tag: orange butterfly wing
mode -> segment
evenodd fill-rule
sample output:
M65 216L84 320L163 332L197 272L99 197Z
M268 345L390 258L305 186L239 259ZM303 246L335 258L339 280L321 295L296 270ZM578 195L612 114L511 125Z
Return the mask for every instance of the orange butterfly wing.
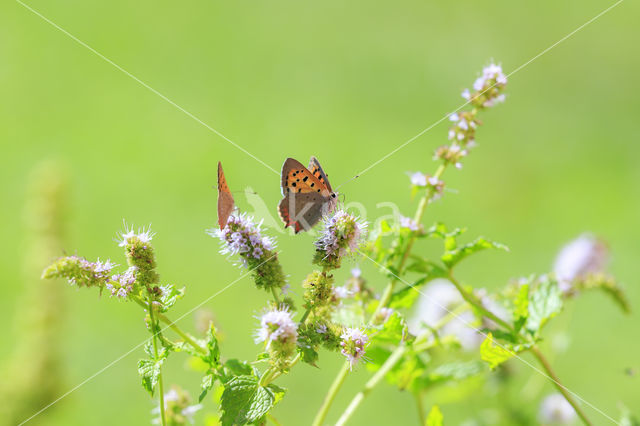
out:
M324 182L320 180L317 176L310 172L306 167L296 160L292 158L288 158L283 165L281 182L283 195L291 192L294 193L308 193L313 192L318 193L324 197L328 197L331 193Z
M228 219L234 208L235 202L227 184L221 164L221 162L218 162L218 203L217 207L218 211L218 223L221 230L226 226Z

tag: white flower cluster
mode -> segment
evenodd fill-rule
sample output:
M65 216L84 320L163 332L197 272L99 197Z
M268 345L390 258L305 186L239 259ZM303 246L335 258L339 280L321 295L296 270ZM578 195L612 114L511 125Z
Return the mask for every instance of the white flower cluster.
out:
M315 243L317 249L325 252L329 256L335 256L342 257L357 250L365 235L366 223L358 221L358 218L342 210L338 210L333 216L324 219L324 228L319 238Z
M273 309L262 315L261 320L261 326L258 331L256 337L256 343L261 342L267 342L267 349L273 341L285 344L295 344L298 336L297 329L297 325L293 320L289 311L284 307Z
M350 364L350 369L365 355L365 348L369 340L368 337L363 330L356 328L346 328L341 336L342 340L340 344L342 347L341 353L346 357Z

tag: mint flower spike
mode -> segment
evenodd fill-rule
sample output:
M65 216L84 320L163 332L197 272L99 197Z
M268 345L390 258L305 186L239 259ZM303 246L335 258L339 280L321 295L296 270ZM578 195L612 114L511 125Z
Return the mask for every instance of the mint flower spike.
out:
M342 210L338 210L332 216L323 218L323 229L319 237L315 242L316 250L315 263L328 268L336 268L340 266L341 259L346 256L355 252L363 242L366 233L367 223L359 221L359 217L354 216Z
M481 76L477 78L473 85L475 93L471 93L469 89L465 89L462 93L462 97L470 101L475 107L484 108L488 108L505 101L505 96L502 92L507 83L507 78L500 65L492 63L484 68Z
M559 252L555 260L553 269L561 290L566 293L572 291L574 281L588 275L603 272L608 261L609 255L606 243L589 233L585 233L565 245Z
M191 398L188 392L177 386L173 386L170 390L163 395L165 410L165 416L167 424L176 426L181 425L194 424L194 416L196 412L203 408L202 404L191 405ZM162 420L160 417L160 407L157 407L152 410L152 414L159 416L152 420L151 424L162 424Z
M356 328L346 328L341 336L342 340L340 344L342 348L341 353L348 359L350 369L352 369L365 354L365 348L368 343L369 339L363 330Z
M150 228L141 228L136 232L131 228L125 228L125 231L121 232L118 241L118 245L124 248L125 254L129 268L124 274L114 277L114 281L119 284L119 286L114 283L114 287L110 289L113 295L121 297L132 292L134 282L143 286L149 291L153 291L153 285L159 283L159 276L155 270L156 266L155 256L151 241L155 234L151 232Z
M574 409L560 393L554 393L549 395L541 402L539 412L539 420L545 424L572 424L577 416Z
M98 287L102 289L112 281L110 274L112 269L117 265L108 260L103 262L98 259L96 262L91 262L84 258L77 256L70 256L60 258L55 262L43 271L42 278L50 279L53 278L65 278L72 285L79 287Z
M295 353L298 336L297 324L293 320L291 314L286 306L282 305L281 307L272 309L263 314L260 320L260 327L257 332L255 339L256 343L262 342L266 342L266 349L270 352L272 365L283 366L287 364L288 358Z
M211 229L206 232L214 238L219 238L221 242L220 254L240 257L240 265L253 271L253 276L257 287L268 291L274 288L283 288L286 284L286 279L275 250L276 244L272 238L262 235L261 222L255 224L252 218L243 213L238 216L231 216L223 230Z

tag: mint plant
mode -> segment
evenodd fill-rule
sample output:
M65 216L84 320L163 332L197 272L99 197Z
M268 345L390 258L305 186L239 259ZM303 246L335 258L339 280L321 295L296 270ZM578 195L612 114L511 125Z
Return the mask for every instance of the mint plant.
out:
M547 324L562 312L564 305L584 292L596 289L606 292L627 312L630 307L619 284L604 269L605 246L586 235L560 254L554 271L516 279L494 293L474 287L457 279L457 271L466 259L486 250L508 250L507 246L484 237L466 238L466 230L438 222L426 227L423 222L429 205L445 196L444 172L452 167L459 170L476 145L476 134L482 123L479 116L504 101L507 79L499 65L491 64L463 95L466 107L450 115L449 143L435 150L436 171L432 174L417 172L410 173L411 193L420 197L412 217L399 216L392 221L382 221L368 232L368 223L342 209L323 219L319 236L308 254L313 268L301 282L302 300L293 300L288 291L290 284L281 265L275 243L252 218L243 213L230 217L226 227L208 232L221 243L221 252L251 274L257 290L266 292L265 305L253 338L258 346L254 360L238 360L226 353L212 322L201 337L189 335L170 319L172 309L186 291L162 281L159 274L152 243L154 236L149 229L123 231L119 239L127 265L73 256L59 258L44 271L43 278L64 278L77 287L95 288L100 293L141 307L150 336L137 367L142 387L159 401L153 422L164 425L188 424L197 410L215 411L222 425L265 424L270 421L277 424L271 410L285 398L287 390L277 384L279 376L293 373L297 364L320 365L323 351L345 359L315 416L300 422L322 426L344 382L355 369L367 368L372 374L360 392L347 398L351 401L337 422L340 426L350 421L364 399L383 382L414 395L420 424L443 425L443 414L437 405L425 409L424 396L441 385L463 385L468 379L489 380L492 374L509 374L503 365L529 351L559 393L546 397L540 408L540 422L571 421L575 415L586 424L592 424L577 396L564 386L538 345L544 338ZM166 388L163 366L179 353L191 357L203 377L196 401L177 385ZM343 285L336 284L336 274L348 258L376 264L386 285L379 295L356 267ZM418 239L442 247L440 256L428 257L415 248ZM536 420L523 414L515 419L512 409L502 413L504 423L534 424Z

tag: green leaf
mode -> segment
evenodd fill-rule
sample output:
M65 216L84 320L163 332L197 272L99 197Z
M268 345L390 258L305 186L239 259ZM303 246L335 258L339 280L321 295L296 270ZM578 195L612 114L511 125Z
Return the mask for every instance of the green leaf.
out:
M519 331L525 323L527 319L529 314L528 310L529 302L528 298L529 292L529 284L524 284L519 287L519 291L517 296L514 302L514 308L513 317L515 320L514 324L516 331Z
M487 336L481 345L480 350L481 359L487 362L492 370L496 368L496 367L509 359L514 356L514 353L506 349L501 346L496 345L491 332Z
M201 356L202 360L213 368L218 368L220 359L220 354L218 342L216 335L216 330L212 323L210 326L206 336L205 345L207 349L207 355Z
M371 340L371 344L374 345L387 344L396 345L402 341L408 334L405 319L397 312L393 312L380 328L373 336Z
M486 370L486 366L479 361L470 361L468 362L454 362L441 365L436 368L427 375L426 384L431 385L439 384L450 381L458 381L463 380L481 373Z
M258 378L254 376L236 376L226 383L224 391L221 398L221 407L223 411L221 420L223 426L242 425L258 421L283 397L284 390L274 385L262 386L258 384Z
M211 373L209 373L203 377L201 384L201 392L199 396L199 401L200 403L204 399L208 392L213 386L215 382L215 374Z
M442 426L443 424L443 416L438 406L434 405L431 409L425 421L425 426Z
M441 277L447 277L449 272L439 264L424 258L414 255L410 257L413 261L413 263L409 264L406 269L407 271L416 272L424 275L430 279Z
M254 375L253 369L247 362L236 359L228 359L224 364L225 369L229 373L229 377L230 376Z
M420 293L420 288L428 281L427 278L421 278L409 286L405 287L397 292L393 293L388 306L394 309L407 308L412 307L418 297Z
M138 372L141 378L143 388L149 392L152 397L154 393L155 389L158 382L158 378L160 374L163 359L156 361L149 359L141 359L138 363Z
M445 240L445 252L440 259L450 268L454 267L458 263L465 258L482 250L493 248L508 251L508 247L506 245L488 240L482 237L478 237L473 241L457 248L454 243Z
M160 300L161 306L160 311L165 312L171 308L177 301L183 297L185 292L185 288L177 289L172 285L161 286L162 294Z
M538 285L529 293L528 312L528 316L526 324L526 328L533 333L538 333L547 321L558 313L562 308L562 293L558 286L557 282L544 277L539 280Z
M319 357L318 353L314 346L307 342L301 341L299 339L297 348L301 355L302 361L311 365L317 367L316 363Z

